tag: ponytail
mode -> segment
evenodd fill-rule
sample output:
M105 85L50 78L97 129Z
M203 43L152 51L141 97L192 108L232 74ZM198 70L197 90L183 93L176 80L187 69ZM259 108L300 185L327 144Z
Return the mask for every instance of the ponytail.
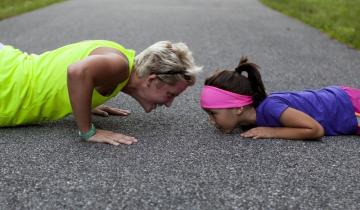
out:
M247 57L241 57L240 61L238 65L235 69L235 73L242 75L240 76L245 76L241 73L246 72L247 74L247 79L249 80L251 88L253 92L253 95L252 95L254 103L254 107L257 107L267 96L265 89L259 70L259 66L254 63L249 63Z
M256 108L267 96L264 85L262 81L261 76L258 70L259 68L255 63L249 63L247 57L241 57L240 61L238 65L235 69L235 71L226 70L218 71L214 74L205 80L205 85L213 86L221 89L236 93L243 95L252 96L253 102L253 106ZM247 73L247 76L243 75L243 71Z

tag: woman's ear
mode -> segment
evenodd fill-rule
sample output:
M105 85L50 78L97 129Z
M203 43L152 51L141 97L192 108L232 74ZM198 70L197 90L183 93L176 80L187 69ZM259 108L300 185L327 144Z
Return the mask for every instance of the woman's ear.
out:
M155 74L151 74L147 76L146 77L146 81L145 82L147 87L150 87L153 82L156 81L157 77L157 75Z

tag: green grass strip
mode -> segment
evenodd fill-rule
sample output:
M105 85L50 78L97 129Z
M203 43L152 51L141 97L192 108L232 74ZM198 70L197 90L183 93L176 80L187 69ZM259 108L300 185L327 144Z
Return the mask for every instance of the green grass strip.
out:
M334 38L344 43L353 48L360 49L360 0L259 0L264 4L289 16L295 17L327 34L332 38Z
M65 0L0 0L0 20L13 16L26 12L40 8L51 4L63 1Z

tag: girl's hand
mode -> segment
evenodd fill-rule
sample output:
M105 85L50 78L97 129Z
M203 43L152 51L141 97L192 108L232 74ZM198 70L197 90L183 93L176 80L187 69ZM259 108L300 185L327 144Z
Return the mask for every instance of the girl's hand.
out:
M137 141L138 140L133 137L124 135L124 134L117 133L110 131L105 130L97 129L95 135L91 137L88 141L90 142L105 143L111 144L117 146L120 144L125 144L130 145L137 142Z
M253 128L245 132L241 133L242 138L243 137L256 139L267 138L274 138L273 133L274 133L274 129L269 127L255 127L257 128Z
M104 105L100 105L92 110L92 112L93 114L105 117L108 117L110 115L127 116L130 114L130 111L116 108L114 108Z

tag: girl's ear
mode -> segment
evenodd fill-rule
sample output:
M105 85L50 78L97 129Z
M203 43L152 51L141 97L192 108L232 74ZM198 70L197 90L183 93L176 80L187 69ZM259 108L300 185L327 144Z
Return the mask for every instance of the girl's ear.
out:
M236 115L241 115L244 111L244 107L238 107L240 108L235 108L235 111Z

